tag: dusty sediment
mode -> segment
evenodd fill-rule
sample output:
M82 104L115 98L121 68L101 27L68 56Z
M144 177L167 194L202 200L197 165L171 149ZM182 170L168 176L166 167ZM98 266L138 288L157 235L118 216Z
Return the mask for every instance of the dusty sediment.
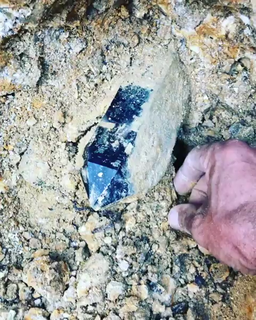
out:
M83 163L83 151L111 100L120 80L127 74L144 53L143 48L151 46L160 52L172 42L189 78L191 89L189 113L184 117L178 139L189 148L199 144L232 138L242 139L251 144L255 143L256 19L255 2L237 1L135 1L131 4L100 1L92 2L46 1L0 1L0 227L0 319L98 319L253 319L255 304L255 278L245 277L219 264L214 258L203 253L192 239L170 230L167 223L168 210L175 204L184 200L177 197L172 185L176 152L165 176L152 191L129 204L121 204L102 212L92 212L89 208L79 171Z

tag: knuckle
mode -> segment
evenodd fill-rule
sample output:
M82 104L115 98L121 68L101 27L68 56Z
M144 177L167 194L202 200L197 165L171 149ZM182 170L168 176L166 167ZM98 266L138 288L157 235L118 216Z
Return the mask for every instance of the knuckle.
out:
M256 272L256 254L255 249L251 249L253 250L249 250L249 251L246 255L245 253L245 257L243 257L244 263L249 270L254 270L252 271Z
M248 148L248 146L245 142L238 140L227 140L229 141L225 141L223 146L224 146L225 149L232 150L238 150L242 148Z
M220 154L229 160L239 157L240 159L241 154L248 154L248 152L250 149L250 148L245 142L237 140L231 140L224 142L219 150Z

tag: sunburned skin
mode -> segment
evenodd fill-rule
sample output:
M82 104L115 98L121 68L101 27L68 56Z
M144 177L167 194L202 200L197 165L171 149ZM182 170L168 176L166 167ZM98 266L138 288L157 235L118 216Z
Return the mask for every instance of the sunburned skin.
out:
M190 152L181 168L179 170L174 180L175 188L179 194L185 194L191 192L189 203L176 206L170 210L169 221L171 227L191 234L197 243L206 249L219 260L235 269L247 274L256 274L256 149L249 147L246 143L235 140L231 140L226 142L216 143L195 148Z

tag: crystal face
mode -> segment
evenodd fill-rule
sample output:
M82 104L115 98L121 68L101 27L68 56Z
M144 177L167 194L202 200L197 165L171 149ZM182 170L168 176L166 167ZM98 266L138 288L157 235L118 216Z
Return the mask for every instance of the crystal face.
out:
M135 193L132 183L129 180L129 171L127 165L128 158L135 146L136 138L137 134L136 129L132 128L134 122L141 114L150 96L151 90L133 85L129 85L119 89L116 95L98 127L95 135L93 139L85 149L84 155L85 163L82 169L82 176L88 195L91 206L96 210L100 209Z

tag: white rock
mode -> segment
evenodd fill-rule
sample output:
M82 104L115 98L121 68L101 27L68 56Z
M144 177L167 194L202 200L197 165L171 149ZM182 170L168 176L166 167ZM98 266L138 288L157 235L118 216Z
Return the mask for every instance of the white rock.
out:
M125 219L125 223L126 231L128 232L133 229L135 228L136 224L136 219L132 216L131 215L129 211L128 213L123 215L124 221Z
M37 149L37 146L34 144L30 144L29 148L28 149L22 157L19 167L19 171L22 176L24 180L33 185L34 184L47 179L47 175L49 170L49 166L47 162L47 161L42 160L42 156ZM39 150L40 146L38 146Z
M0 274L0 280L6 277L8 273L8 270L3 270L5 271L1 271Z
M104 320L120 320L121 318L115 314L111 312L108 316L103 319Z
M16 312L14 310L10 310L7 317L7 320L15 320Z
M74 192L76 188L76 183L75 181L70 174L66 173L61 179L61 186L66 190L64 191L70 192Z
M5 8L1 8L0 15L0 39L9 35L13 34L17 32L19 26L21 26L26 17L30 15L31 11L30 9L26 8L27 9L24 8L17 10L11 8L6 5L3 7Z
M110 281L112 282L109 282L106 288L106 290L108 297L109 300L113 301L117 300L117 299L119 296L124 294L125 290L125 285L123 283L115 281Z
M20 155L15 152L11 151L10 150L9 155L10 164L14 166L20 161Z
M243 24L250 25L251 23L249 17L246 16L242 14L239 15L240 19L245 23Z
M191 283L187 285L188 293L189 297L192 298L194 297L192 296L200 290L198 286L196 284L192 283Z
M142 300L144 300L148 298L148 287L145 285L134 285L132 289L132 293Z
M85 306L89 306L93 304L97 304L99 308L101 306L104 301L104 297L102 289L98 288L99 287L95 287L91 289L90 289L89 293L85 296L83 296L79 299L78 304L80 307Z
M187 320L195 320L195 318L191 309L188 309L187 314Z
M139 302L137 297L136 297L133 296L129 297L125 299L125 303L123 307L122 307L120 311L121 311L121 314L127 313L134 312L138 309Z
M68 313L67 313L62 309L57 309L55 310L51 313L50 320L61 320L72 319Z
M75 305L77 297L77 291L75 287L73 286L69 286L69 288L65 291L63 299L65 300L63 301L70 302Z
M90 251L95 253L104 242L104 229L100 230L100 227L105 226L103 225L109 224L109 221L105 218L100 219L98 215L94 214L89 217L86 223L79 228L79 232L83 240L85 240L87 244ZM98 231L94 233L92 232L96 229L98 229Z
M162 276L161 282L166 291L169 295L173 295L175 292L177 285L175 279L174 279L167 274Z
M48 318L48 314L45 310L38 308L31 308L25 315L24 320L47 320Z
M56 111L53 117L53 127L58 129L64 122L65 121L63 112L60 110L58 111Z
M90 257L86 262L82 263L78 272L77 280L78 278L77 290L78 298L80 298L88 295L89 291L93 288L102 287L107 281L109 270L110 265L108 259L101 254L96 253Z
M108 245L111 245L112 241L112 238L110 237L105 237L104 239L104 243Z
M159 301L155 300L152 305L152 308L153 314L159 314L159 313L161 314L165 312L165 306L160 303Z
M19 299L23 302L27 300L31 297L31 291L29 287L24 284L26 283L22 282L18 284L19 288Z
M123 271L127 271L129 267L129 263L125 260L123 260L119 262L119 268Z
M209 255L210 253L208 250L199 245L198 244L198 249L205 255Z
M34 126L37 122L37 121L34 117L30 117L27 121L28 122L26 122L28 126Z
M15 320L15 313L13 317L13 310L10 311L10 312L6 310L0 310L0 320L7 320L5 319L11 320ZM12 318L9 319L8 316L9 313L11 313Z
M66 140L69 141L76 142L77 139L80 133L79 132L79 127L78 123L74 120L70 122L65 126L65 132Z

